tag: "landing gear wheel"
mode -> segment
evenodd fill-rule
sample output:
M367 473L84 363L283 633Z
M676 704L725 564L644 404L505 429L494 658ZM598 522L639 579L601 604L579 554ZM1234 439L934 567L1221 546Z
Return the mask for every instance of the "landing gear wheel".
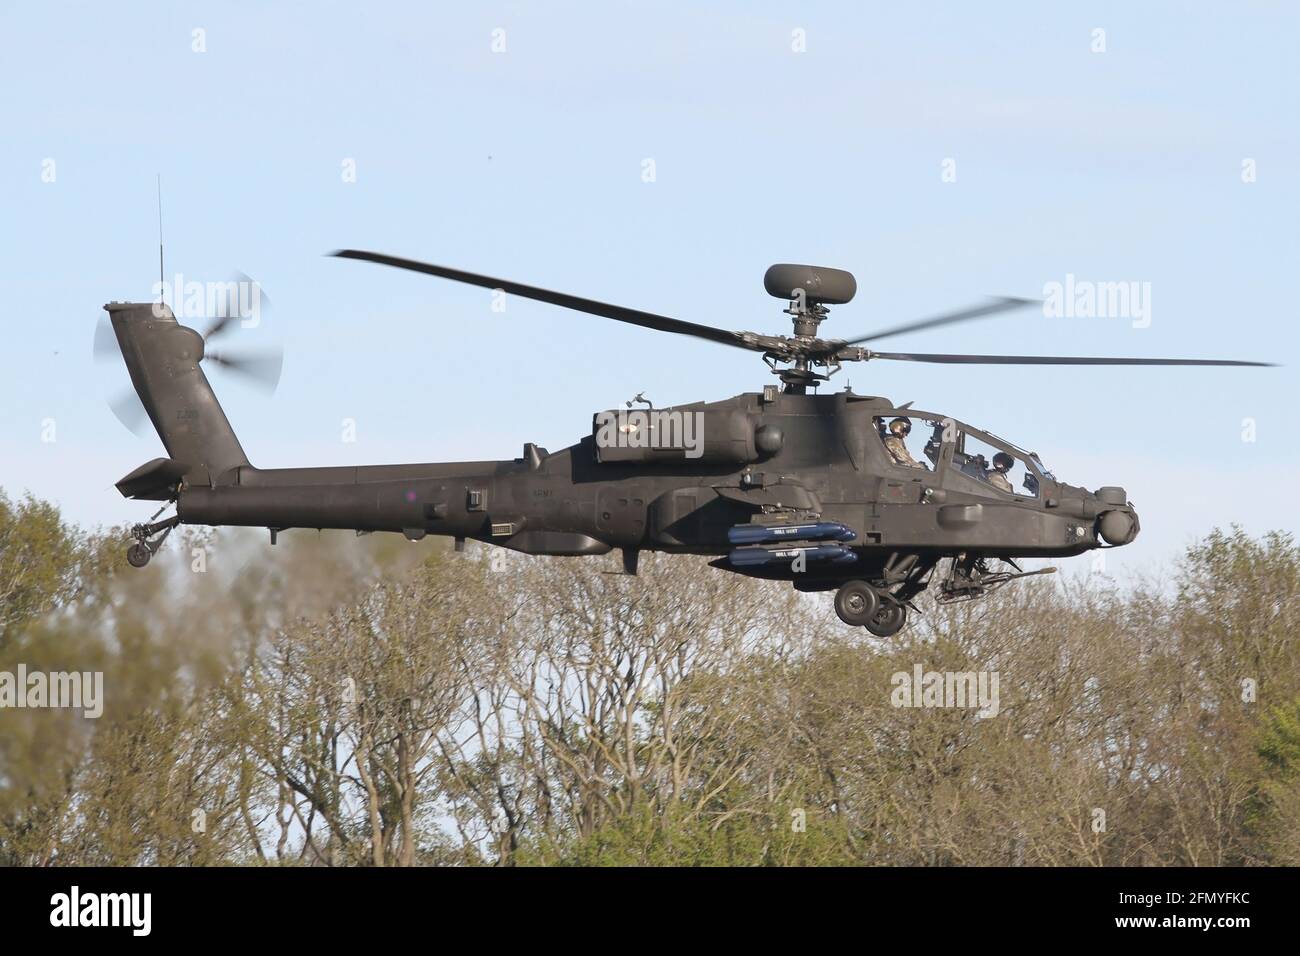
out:
M851 626L866 626L877 615L880 605L880 599L876 590L865 581L856 580L847 582L838 589L834 601L836 613L843 622Z
M907 609L904 605L894 603L890 601L883 601L880 605L874 616L863 625L872 634L879 637L889 637L899 632L906 623Z
M148 564L152 557L161 547L173 528L179 524L179 516L175 516L160 522L134 525L129 532L136 541L127 548L127 562L134 568L143 568ZM163 510L159 509L155 516Z

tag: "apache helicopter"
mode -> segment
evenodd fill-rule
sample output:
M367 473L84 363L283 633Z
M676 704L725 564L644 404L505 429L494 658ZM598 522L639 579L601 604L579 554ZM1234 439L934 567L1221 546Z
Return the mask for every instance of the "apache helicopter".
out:
M495 278L370 252L345 250L333 254L437 276L640 326L758 352L780 383L724 400L657 409L639 395L621 408L595 414L591 433L557 453L526 442L519 458L497 461L267 469L251 465L199 365L205 357L204 336L181 325L164 303L105 305L132 382L167 451L116 482L126 498L166 502L150 522L134 526L128 562L143 568L176 524L267 527L273 545L279 532L293 528L400 532L413 541L431 534L453 537L458 551L468 538L534 555L595 556L620 548L625 573L635 575L641 550L711 556L713 568L792 584L801 591L833 590L840 620L884 638L901 630L917 595L935 582L939 602L978 598L1013 579L1055 570L1021 571L1017 558L1064 557L1127 544L1139 533L1138 514L1121 486L1088 490L1059 481L1035 454L951 417L851 392L809 393L848 362L882 360L945 364L1262 366L1270 363L1223 360L943 354L873 351L865 343L994 315L1036 302L1010 297L843 340L817 334L830 306L851 302L857 281L844 270L789 264L772 265L763 278L767 293L787 301L793 336L730 331ZM906 446L914 420L930 429L919 459ZM155 520L172 503L177 514Z

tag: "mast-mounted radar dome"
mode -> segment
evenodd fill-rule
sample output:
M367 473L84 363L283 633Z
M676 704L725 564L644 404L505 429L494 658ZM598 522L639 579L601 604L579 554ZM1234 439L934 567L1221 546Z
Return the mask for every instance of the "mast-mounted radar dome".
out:
M765 272L764 287L769 294L780 299L796 300L801 289L805 300L809 304L835 305L848 303L854 297L857 287L855 278L850 272L833 268L794 264L774 264Z

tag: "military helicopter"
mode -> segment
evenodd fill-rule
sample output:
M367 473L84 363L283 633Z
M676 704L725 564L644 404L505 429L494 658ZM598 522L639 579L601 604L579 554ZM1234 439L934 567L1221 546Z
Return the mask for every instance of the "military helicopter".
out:
M519 458L497 461L267 469L251 465L199 365L205 356L203 335L180 324L165 303L113 303L105 307L136 391L169 455L148 462L115 483L126 498L165 502L151 520L133 527L129 563L143 568L177 524L266 527L273 545L279 532L294 528L397 532L414 541L433 534L453 537L457 551L470 539L534 555L585 556L621 549L624 573L635 575L642 550L706 556L720 570L793 584L799 591L835 591L835 610L844 623L886 638L904 627L917 595L933 585L939 602L975 599L1019 577L1055 570L1023 571L1017 559L1066 557L1132 542L1140 530L1137 512L1121 486L1087 490L1058 480L1036 454L949 416L850 391L816 392L844 363L882 360L940 364L1260 366L1270 363L1225 360L946 354L874 351L868 342L978 319L1034 304L1034 300L1006 298L844 339L819 337L830 307L851 302L857 282L848 271L797 264L774 264L763 277L767 293L787 302L792 336L725 330L487 276L367 251L341 250L332 255L424 273L659 331L685 335L759 353L779 383L721 401L657 408L639 395L620 408L596 413L590 434L556 453L526 442ZM915 421L930 430L918 457L906 446ZM173 503L175 515L156 520Z

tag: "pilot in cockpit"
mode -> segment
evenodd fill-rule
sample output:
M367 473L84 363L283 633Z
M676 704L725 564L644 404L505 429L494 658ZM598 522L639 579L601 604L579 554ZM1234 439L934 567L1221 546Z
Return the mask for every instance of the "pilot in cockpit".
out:
M911 455L907 447L905 440L910 433L911 423L907 417L897 417L890 423L888 430L889 434L884 438L884 444L894 462L902 466L925 469L924 465L916 461Z
M992 467L986 474L986 480L994 487L1009 493L1013 492L1013 487L1008 475L1014 463L1014 459L1006 452L999 452L993 456Z

